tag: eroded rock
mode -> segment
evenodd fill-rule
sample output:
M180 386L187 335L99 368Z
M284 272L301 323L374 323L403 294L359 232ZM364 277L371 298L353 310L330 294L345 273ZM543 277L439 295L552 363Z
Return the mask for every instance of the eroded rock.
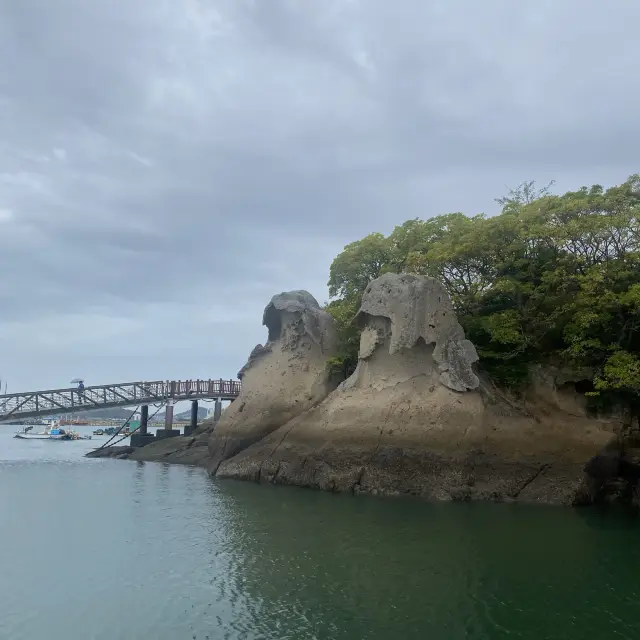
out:
M391 356L400 351L414 348L420 340L429 345L434 344L432 356L440 371L440 382L451 389L461 392L477 388L480 382L471 365L479 359L473 344L465 338L463 329L458 322L450 299L442 284L433 278L404 274L400 275L388 273L371 282L365 291L357 318L363 328L359 358L365 360L370 357L378 346L388 337L389 341L388 348ZM379 318L388 320L390 324L380 323Z
M478 355L457 321L450 300L439 282L425 277L388 274L372 282L365 293L357 319L362 327L358 365L354 374L326 398L232 456L221 458L215 468L219 476L313 487L333 491L350 491L392 495L406 493L436 500L518 500L572 504L586 495L584 465L615 437L613 424L564 414L534 416L499 393L482 393L478 375L471 369Z
M263 323L268 329L268 340L266 344L255 347L240 374L243 383L240 395L226 410L213 430L209 444L211 470L215 470L220 463L267 435L304 411L314 406L326 397L334 387L330 380L326 364L327 359L336 354L336 334L333 318L321 308L313 296L305 291L291 291L274 296L264 310Z

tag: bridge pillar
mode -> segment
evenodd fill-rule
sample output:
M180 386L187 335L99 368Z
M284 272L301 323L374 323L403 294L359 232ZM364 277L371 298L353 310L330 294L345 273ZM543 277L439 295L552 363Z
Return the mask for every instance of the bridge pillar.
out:
M140 425L137 431L131 435L130 444L133 447L142 447L155 440L155 435L148 433L148 425L149 409L148 405L144 405L141 407L140 420Z
M174 407L173 402L169 401L166 406L165 415L165 424L164 429L158 429L156 432L156 439L163 439L180 435L180 429L172 429L173 419L173 413Z
M144 404L141 408L139 433L145 436L148 432L148 426L149 406Z
M216 398L214 408L214 422L216 422L220 419L222 411L222 399L220 398Z
M191 404L191 409L190 422L189 426L185 427L184 432L185 436L191 435L192 432L196 430L198 421L198 400L193 400Z

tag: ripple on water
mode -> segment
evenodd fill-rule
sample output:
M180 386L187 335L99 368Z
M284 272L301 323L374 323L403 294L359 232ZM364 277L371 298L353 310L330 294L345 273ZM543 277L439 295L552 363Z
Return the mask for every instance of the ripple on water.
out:
M448 640L504 638L582 640L610 638L640 639L638 519L612 514L602 518L598 512L502 505L455 504L429 505L412 501L329 495L308 491L210 480L201 470L125 461L89 460L62 449L55 454L67 459L24 460L15 451L0 462L0 603L0 639L35 640L56 638L108 640L277 639L387 640L391 638ZM0 439L2 455L13 442Z

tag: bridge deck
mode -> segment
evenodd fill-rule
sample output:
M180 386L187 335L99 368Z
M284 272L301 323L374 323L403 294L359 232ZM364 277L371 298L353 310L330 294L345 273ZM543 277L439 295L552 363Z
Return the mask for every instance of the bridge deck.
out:
M0 422L35 417L83 411L159 403L159 402L217 398L224 400L234 400L240 392L240 381L218 379L214 380L163 381L120 383L85 387L81 393L77 388L69 388L0 395Z

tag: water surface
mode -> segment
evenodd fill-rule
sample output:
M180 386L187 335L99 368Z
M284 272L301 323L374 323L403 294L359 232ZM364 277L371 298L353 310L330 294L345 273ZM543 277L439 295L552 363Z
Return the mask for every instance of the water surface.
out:
M313 491L210 480L202 470L158 464L82 458L83 452L102 441L46 442L13 440L13 427L0 426L0 639L5 640L215 640L230 639L443 640L517 638L536 640L640 639L640 520L627 514L557 508L485 504L425 504L417 501L329 495Z

